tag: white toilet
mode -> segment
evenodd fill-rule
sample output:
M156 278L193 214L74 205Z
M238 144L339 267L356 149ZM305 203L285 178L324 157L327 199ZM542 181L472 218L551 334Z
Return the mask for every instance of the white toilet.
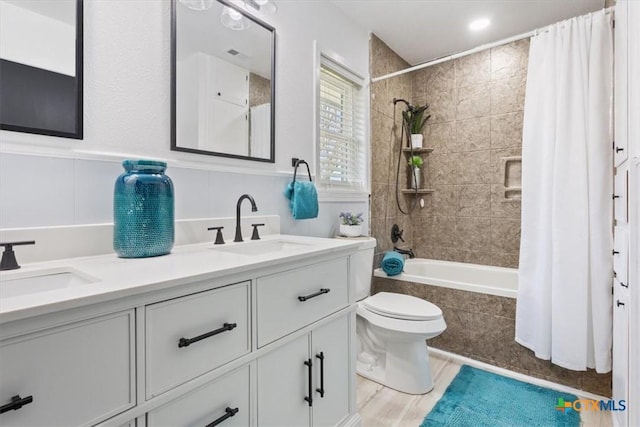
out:
M374 251L376 244L376 240L372 238L364 241L354 260L356 287L356 297L358 301L356 328L357 340L357 356L356 369L358 374L393 389L410 394L423 394L433 390L433 383L425 340L438 336L447 328L440 308L427 301L407 295L382 292L370 297Z

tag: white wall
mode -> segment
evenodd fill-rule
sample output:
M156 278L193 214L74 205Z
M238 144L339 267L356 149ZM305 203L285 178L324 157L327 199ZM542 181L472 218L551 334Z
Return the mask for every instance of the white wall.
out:
M282 190L291 174L290 157L313 160L314 146L313 137L314 41L344 57L346 64L364 76L368 76L368 34L346 18L335 6L325 1L279 1L277 15L264 19L277 28L276 105L276 164L270 164L189 154L170 151L170 2L161 0L85 0L84 35L84 141L4 131L0 132L0 228L94 223L111 221L112 185L121 169L118 164L123 158L138 157L163 159L169 162L168 174L176 185L177 218L235 215L235 201L243 191L254 195L261 214L281 214L283 232L316 235L330 235L341 210L367 211L367 201L348 199L341 202L322 202L320 219L295 222L289 217Z

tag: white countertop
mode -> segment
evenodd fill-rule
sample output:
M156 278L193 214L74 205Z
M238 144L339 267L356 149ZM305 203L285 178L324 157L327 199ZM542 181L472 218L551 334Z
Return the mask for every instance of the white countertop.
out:
M7 322L108 301L171 287L186 283L215 278L318 256L336 251L352 252L363 242L356 240L320 238L286 235L266 235L259 241L249 241L215 246L210 243L176 246L169 255L147 258L126 259L118 257L114 254L43 262L23 265L21 269L0 273L0 280L8 280L40 271L59 268L76 271L94 278L96 282L71 287L7 298L3 298L0 289L0 323ZM228 252L236 247L241 250L249 245L269 244L269 242L291 242L291 247L269 253L248 255Z

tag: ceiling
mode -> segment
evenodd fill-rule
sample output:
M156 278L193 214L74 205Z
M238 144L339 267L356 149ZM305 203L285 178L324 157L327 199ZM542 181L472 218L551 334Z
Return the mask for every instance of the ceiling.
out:
M602 8L605 0L332 0L332 2L361 27L375 34L412 66L445 56L468 50L481 45L517 35L572 17L588 13ZM487 18L492 22L488 28L475 32L468 29L469 22L481 18Z

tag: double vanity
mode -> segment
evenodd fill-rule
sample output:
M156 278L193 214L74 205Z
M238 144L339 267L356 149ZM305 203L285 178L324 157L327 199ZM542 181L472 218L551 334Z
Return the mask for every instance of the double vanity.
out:
M258 240L221 245L195 244L177 247L169 256L138 259L122 259L109 255L36 263L0 275L0 359L3 374L0 383L0 424L15 426L59 425L168 426L327 426L359 424L355 399L355 302L353 270L349 264L358 248L358 241L275 235Z

